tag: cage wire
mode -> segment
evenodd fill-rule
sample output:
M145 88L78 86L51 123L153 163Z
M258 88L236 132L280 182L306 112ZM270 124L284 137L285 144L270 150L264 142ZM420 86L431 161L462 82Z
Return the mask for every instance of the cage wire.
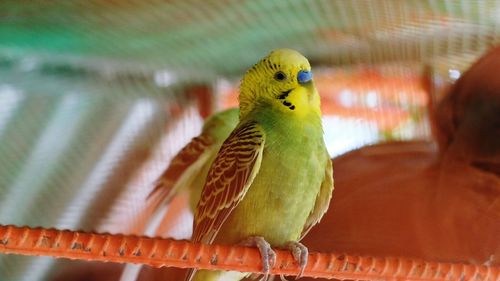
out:
M199 132L204 116L221 109L236 106L238 82L245 70L272 49L285 47L297 49L310 59L315 71L316 84L322 97L326 143L332 157L368 144L392 140L430 139L427 108L429 102L440 100L441 94L475 60L488 49L499 43L500 1L391 1L387 0L375 1L195 1L65 1L55 0L46 2L4 1L0 2L0 224L142 235L152 211L145 199L158 177L178 150ZM84 272L84 280L119 280L123 265L106 265L38 257L3 255L0 259L0 280L75 280L76 272ZM189 237L192 218L185 212L174 229L157 231L153 234L183 238ZM146 267L137 280L153 280L155 273ZM430 77L430 88L423 81Z

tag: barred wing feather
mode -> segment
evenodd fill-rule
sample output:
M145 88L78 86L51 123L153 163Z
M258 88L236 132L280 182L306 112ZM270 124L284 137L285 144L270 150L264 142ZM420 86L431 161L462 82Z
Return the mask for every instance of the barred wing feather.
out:
M208 174L196 211L193 238L193 242L211 243L222 225L232 211L243 198L259 170L262 158L262 154L265 140L265 136L261 126L254 122L247 122L235 129L222 146Z
M211 137L202 134L202 135L195 137L175 156L170 164L163 174L159 178L156 183L155 187L152 192L148 195L148 199L154 197L158 197L159 204L169 203L177 192L176 187L178 187L177 183L181 177L196 161L200 159L203 154L207 152L214 142Z

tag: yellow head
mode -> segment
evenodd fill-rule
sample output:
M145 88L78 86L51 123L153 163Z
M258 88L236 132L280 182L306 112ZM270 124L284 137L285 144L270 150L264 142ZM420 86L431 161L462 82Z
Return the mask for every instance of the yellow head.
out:
M240 118L251 112L257 105L271 106L275 109L287 114L299 116L306 116L307 114L314 113L321 115L320 108L320 99L312 80L311 68L307 59L298 52L290 49L278 49L273 51L247 71L241 83L239 99L240 105Z

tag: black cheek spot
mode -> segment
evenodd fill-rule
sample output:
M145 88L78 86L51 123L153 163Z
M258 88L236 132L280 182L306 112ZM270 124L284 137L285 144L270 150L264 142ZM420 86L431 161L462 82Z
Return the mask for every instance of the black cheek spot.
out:
M288 90L283 92L282 93L282 94L278 96L278 99L285 99L287 96L288 98L288 96L291 91L292 90Z
M289 107L291 109L289 110L294 110L295 108L295 106L293 105Z
M284 101L283 100L283 105L288 106L288 107L292 105L290 102Z

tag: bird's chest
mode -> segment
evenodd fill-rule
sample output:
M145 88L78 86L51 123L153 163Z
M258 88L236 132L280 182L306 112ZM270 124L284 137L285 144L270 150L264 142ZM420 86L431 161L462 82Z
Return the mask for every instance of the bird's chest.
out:
M306 135L296 136L288 141L270 136L266 138L261 167L246 195L233 212L228 221L227 232L234 242L251 235L263 236L273 245L279 245L292 240L297 240L300 236L307 218L312 210L322 182L324 178L326 161L325 149L321 134L318 136Z
M281 132L274 135L271 133L265 144L261 168L262 173L258 174L255 183L268 185L264 190L270 196L275 197L283 201L288 200L288 197L282 195L300 195L304 193L310 193L310 184L315 185L320 184L323 178L326 161L325 154L325 149L322 134L313 128L306 127L301 129L298 133L289 133ZM290 198L289 200L294 200L294 198Z
M276 200L276 203L287 203L298 200L302 195L306 196L312 192L319 190L319 185L324 175L325 159L324 148L320 143L308 138L304 138L299 142L294 145L281 145L265 147L264 149L261 170L263 172L258 174L254 182L256 186L262 185L262 190L272 199Z

